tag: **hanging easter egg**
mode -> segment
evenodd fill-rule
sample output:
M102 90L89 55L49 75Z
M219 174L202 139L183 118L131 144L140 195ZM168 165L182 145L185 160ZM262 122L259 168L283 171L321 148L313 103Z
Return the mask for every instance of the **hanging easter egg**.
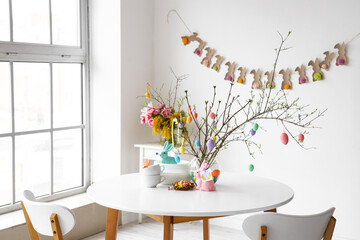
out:
M189 115L187 119L187 122L189 125L192 121L192 119L190 115Z
M284 131L280 136L280 138L281 142L285 145L287 145L289 140L288 136Z
M192 170L190 173L191 178L194 178L194 172Z
M200 143L198 137L195 142L195 144L198 148L200 145Z
M253 130L256 131L258 130L259 125L256 123L254 123L253 126Z
M149 84L147 84L147 87L145 95L146 99L149 99L150 97L149 88Z
M315 74L314 72L314 79L318 81L318 80L322 80L322 74L320 72L316 72Z
M253 128L252 130L251 128L250 133L253 137L256 133L256 130L255 132Z
M218 177L220 174L220 170L218 169L216 169L212 171L212 176L214 177Z
M214 135L213 134L212 138L215 143L216 141L216 136Z
M185 153L185 149L182 145L179 149L179 151L182 155L183 154Z
M178 163L180 163L180 157L177 155L176 154L175 161Z
M215 143L214 143L213 139L210 138L207 142L207 148L210 152L214 147Z
M215 114L212 112L210 112L209 116L211 119L215 119Z
M298 136L298 138L299 142L303 142L304 140L304 136L301 132Z
M195 119L199 116L198 115L196 112L193 114Z
M254 166L255 165L251 164L248 166L248 170L251 172L253 172L254 168Z
M216 183L218 178L217 177L213 177L214 184L215 183Z

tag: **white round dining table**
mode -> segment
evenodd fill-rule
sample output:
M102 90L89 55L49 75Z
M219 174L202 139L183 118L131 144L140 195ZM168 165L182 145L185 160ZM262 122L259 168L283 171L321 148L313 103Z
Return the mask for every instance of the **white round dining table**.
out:
M208 192L194 190L188 191L181 191L169 190L165 187L149 188L143 187L141 183L141 177L139 173L133 173L119 176L96 182L89 187L87 191L88 196L95 202L108 208L105 240L115 240L117 231L118 220L118 214L120 210L144 214L164 224L164 240L169 240L173 239L173 224L199 220L203 220L204 240L209 240L209 231L208 220L212 218L247 213L263 211L276 211L276 208L286 204L292 200L294 193L290 187L280 182L265 178L234 173L222 173L216 185L216 191Z

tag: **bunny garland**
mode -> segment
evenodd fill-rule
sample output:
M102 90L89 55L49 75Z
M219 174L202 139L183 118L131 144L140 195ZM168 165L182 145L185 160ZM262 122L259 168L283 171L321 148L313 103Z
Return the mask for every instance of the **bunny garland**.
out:
M316 61L310 61L307 66L312 66L313 71L312 75L313 81L324 80L324 75L321 69L328 71L330 67L331 62L334 58L335 52L326 51L324 52L325 58L322 60L316 57ZM307 83L308 82L304 66L302 65L293 71L288 68L282 72L283 78L284 79L281 85L281 89L292 90L292 84L290 81L290 76L292 72L299 72L299 84ZM238 68L240 74L236 79L235 76L236 62L227 61L225 65L228 67L224 80L235 82L234 80L237 79L236 83L245 84L246 67L242 67ZM206 43L198 37L198 33L194 32L191 36L182 36L182 42L186 45L194 41L199 42L199 47L195 49L194 53L200 57ZM338 56L336 59L336 66L348 65L346 54L346 43L337 43L334 48L338 49ZM263 87L260 80L262 75L262 70L259 69L253 70L250 73L254 74L254 80L251 86L252 89L260 89ZM208 52L201 62L201 64L209 68L210 68L213 56L216 50L213 48L208 47L204 50ZM275 88L274 77L274 73L268 70L265 74L268 80L265 86L267 88ZM218 72L225 58L219 55L215 55L216 60L211 68Z

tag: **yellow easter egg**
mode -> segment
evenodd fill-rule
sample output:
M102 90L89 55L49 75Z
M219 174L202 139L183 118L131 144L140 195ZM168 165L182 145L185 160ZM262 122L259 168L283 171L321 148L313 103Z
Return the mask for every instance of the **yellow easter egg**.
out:
M185 153L185 149L182 145L179 149L179 151L182 155L183 154Z

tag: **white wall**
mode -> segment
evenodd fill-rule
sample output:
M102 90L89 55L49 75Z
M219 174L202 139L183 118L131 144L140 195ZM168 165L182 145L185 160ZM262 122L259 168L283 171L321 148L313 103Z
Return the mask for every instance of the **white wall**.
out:
M134 144L147 142L152 139L150 127L140 125L140 110L145 99L143 97L146 90L146 83L152 81L153 71L153 15L153 1L145 0L122 0L121 3L121 110L121 126L122 132L121 137L122 141L121 146L121 173L138 172L138 158L139 160L138 149L134 149Z
M323 58L323 51L332 50L336 43L349 40L360 31L360 2L354 0L332 1L299 1L277 0L271 1L201 0L195 1L155 0L154 11L154 82L159 86L171 78L167 67L171 65L178 74L190 74L190 78L183 84L183 88L190 91L192 101L198 105L210 98L212 86L218 85L219 95L223 95L229 85L223 78L226 72L223 64L221 74L208 69L200 64L201 59L192 53L197 45L183 46L180 37L189 34L175 14L170 16L170 23L166 24L166 14L173 8L177 9L192 31L196 32L223 56L249 68L271 69L275 57L274 48L278 48L279 40L277 30L285 34L290 30L294 31L286 45L295 47L281 54L278 71L283 67L295 67L317 57ZM247 170L248 164L253 161L256 169L252 174L276 179L291 186L295 192L295 199L289 204L281 208L281 212L304 214L322 211L334 205L337 209L335 214L338 220L335 233L338 238L358 239L357 227L360 226L360 190L359 159L360 151L358 139L360 115L358 87L360 80L360 37L349 45L348 52L349 66L339 67L332 66L324 81L300 86L296 83L297 75L293 75L294 88L290 93L290 97L300 97L303 104L310 103L314 108L329 109L325 117L316 122L321 128L313 131L305 140L307 146L317 146L316 150L303 150L291 141L286 147L280 143L279 138L282 129L274 123L258 122L266 129L258 131L254 139L262 145L263 155L257 153L255 161L250 159L244 146L237 143L219 156L222 170L235 171L241 174L250 174ZM247 74L248 82L245 86L236 85L235 93L247 96L250 89L251 76ZM276 84L280 85L281 81L278 76Z
M121 109L121 65L120 61L121 55L120 21L121 13L119 0L108 0L105 5L103 1L90 1L90 18L91 52L90 50L91 68L91 100L92 148L92 180L95 181L106 177L120 174L121 131L120 127Z

